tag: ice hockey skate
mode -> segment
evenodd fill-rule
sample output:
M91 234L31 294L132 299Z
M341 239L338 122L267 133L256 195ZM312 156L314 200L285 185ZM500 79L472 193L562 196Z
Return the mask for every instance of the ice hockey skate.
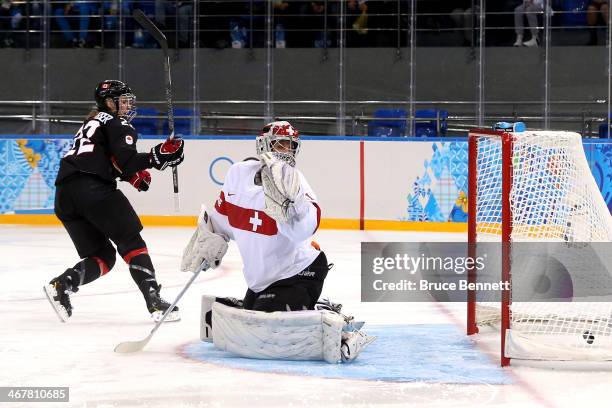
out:
M61 322L66 322L72 314L72 306L70 301L69 294L73 293L71 285L63 279L55 278L48 284L43 287L46 296Z
M355 321L354 316L345 315L341 312L342 308L342 304L338 303L333 303L327 298L321 298L315 305L315 310L328 310L337 313L342 316L345 322L343 329L343 331L348 332L358 331L365 325L365 321Z
M356 330L351 332L343 332L342 335L341 356L343 362L350 362L356 359L363 349L373 342L377 338L374 336L369 336L363 332Z
M171 305L170 303L165 300L160 296L161 286L154 282L144 281L139 286L143 294L148 310L151 314L151 318L156 322L158 322L166 311ZM180 320L179 308L176 305L164 321L167 322L172 322Z

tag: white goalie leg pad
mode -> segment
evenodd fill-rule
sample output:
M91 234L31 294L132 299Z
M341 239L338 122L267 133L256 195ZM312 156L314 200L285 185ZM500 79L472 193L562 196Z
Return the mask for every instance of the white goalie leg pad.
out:
M324 360L330 363L337 363L342 361L341 349L342 343L342 329L345 323L343 318L338 314L327 311L312 311L278 312L269 313L240 309L229 307L217 302L213 302L212 309L212 318L214 329L213 341L216 347L243 357L263 359L310 360Z
M212 323L212 307L216 299L216 296L203 295L201 300L200 329L200 340L207 342L213 342Z
M342 355L341 351L342 341L342 332L345 325L345 321L342 316L337 313L326 311L319 311L322 315L322 331L323 339L322 343L323 347L323 360L329 363L338 363L342 361Z

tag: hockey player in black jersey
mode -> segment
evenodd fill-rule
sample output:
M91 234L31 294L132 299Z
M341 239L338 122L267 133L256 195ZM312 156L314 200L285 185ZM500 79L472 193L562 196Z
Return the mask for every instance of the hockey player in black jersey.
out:
M61 161L56 181L55 212L70 236L81 259L72 267L50 281L44 288L48 298L63 322L73 314L69 295L77 291L81 285L90 283L110 271L116 262L116 250L128 265L132 277L142 293L149 311L154 319L159 318L171 305L160 297L160 286L156 280L154 268L145 243L140 234L143 227L132 206L123 193L117 189L117 178L130 184L139 191L147 191L151 181L150 168L161 170L179 165L183 160L183 139L168 140L153 147L150 152L140 153L136 150L137 132L130 123L135 114L135 96L125 83L115 80L105 80L98 85L95 91L96 110L92 111L74 137L74 144ZM166 320L178 320L178 308L174 308Z

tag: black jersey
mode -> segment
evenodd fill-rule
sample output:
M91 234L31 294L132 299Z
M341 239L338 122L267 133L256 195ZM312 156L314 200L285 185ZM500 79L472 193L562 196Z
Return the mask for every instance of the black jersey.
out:
M79 172L96 175L104 180L113 181L118 177L125 178L141 170L151 167L149 153L138 153L136 149L137 132L127 121L116 116L105 112L99 112L95 117L86 120L74 137L74 142L72 147L61 160L58 175L54 184L58 185L69 176Z

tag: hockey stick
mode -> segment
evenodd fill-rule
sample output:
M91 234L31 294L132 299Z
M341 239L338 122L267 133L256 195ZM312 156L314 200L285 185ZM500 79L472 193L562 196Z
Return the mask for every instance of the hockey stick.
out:
M201 271L208 269L208 263L204 260L197 271L193 273L193 275L179 294L172 304L163 315L159 322L158 321L147 337L139 341L127 341L120 343L115 347L114 351L118 353L131 353L141 351L146 346L153 336L154 334L174 308L181 298L197 277Z
M174 138L174 114L172 98L172 89L171 72L170 59L167 40L166 36L163 33L140 9L135 9L133 15L133 16L138 23L151 35L152 35L159 44L164 54L164 64L165 80L166 94L168 125L170 133L168 139L171 140ZM174 191L175 212L180 212L180 207L178 181L178 172L176 166L172 168L173 187Z

